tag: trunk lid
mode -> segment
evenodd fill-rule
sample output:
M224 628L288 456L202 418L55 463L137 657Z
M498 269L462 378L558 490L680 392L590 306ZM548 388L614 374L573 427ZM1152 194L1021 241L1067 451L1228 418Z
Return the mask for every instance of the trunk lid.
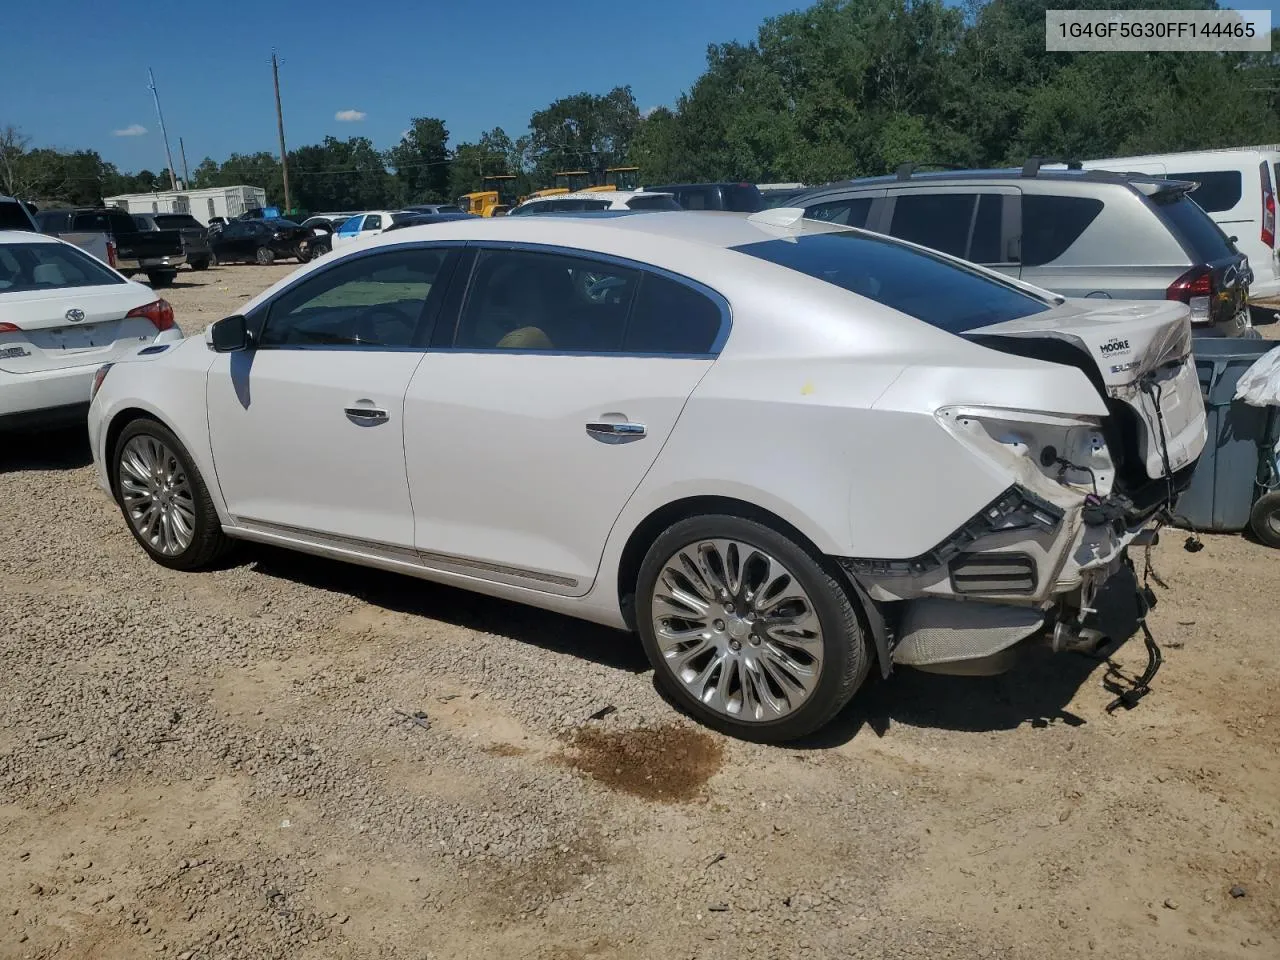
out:
M1082 352L1091 362L1085 371L1113 410L1118 403L1135 415L1140 426L1136 438L1136 451L1112 451L1127 460L1139 459L1148 479L1161 479L1193 462L1200 454L1207 436L1205 414L1194 360L1188 307L1182 303L1159 301L1069 300L1049 311L975 330L968 338L992 348L1058 362L1072 362L1051 347L1052 343L1074 346L1076 360Z
M0 295L0 319L18 329L7 331L0 326L0 370L14 375L111 361L155 337L157 328L145 317L125 318L129 311L151 300L133 284L114 284L109 286L53 289ZM83 319L71 319L83 313Z

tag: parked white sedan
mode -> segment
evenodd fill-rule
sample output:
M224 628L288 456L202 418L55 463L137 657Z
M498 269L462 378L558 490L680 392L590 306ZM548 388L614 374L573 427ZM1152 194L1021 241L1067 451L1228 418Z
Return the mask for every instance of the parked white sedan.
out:
M410 215L403 211L378 210L354 215L345 220L331 236L330 247L335 251L358 240L362 241L378 235L394 223L396 217Z
M104 364L144 347L165 344L183 339L170 306L149 287L131 281L71 244L43 234L0 230L0 430L84 421L93 374Z
M237 537L420 576L639 632L661 682L694 717L735 735L762 740L793 739L828 722L876 665L887 674L895 662L964 673L990 669L1025 639L1049 629L1061 648L1131 635L1146 608L1125 550L1187 481L1205 441L1205 417L1191 352L1187 308L1179 303L1072 302L893 238L801 220L796 210L752 215L681 213L464 220L396 231L297 272L209 329L206 339L113 365L90 407L90 438L99 475L141 546L161 565L194 570L213 562Z

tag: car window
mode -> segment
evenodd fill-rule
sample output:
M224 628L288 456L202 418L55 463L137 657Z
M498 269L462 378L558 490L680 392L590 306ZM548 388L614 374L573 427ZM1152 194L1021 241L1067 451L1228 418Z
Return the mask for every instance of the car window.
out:
M1222 212L1232 209L1239 203L1243 192L1243 179L1240 170L1227 171L1193 172L1169 174L1172 179L1196 181L1200 184L1190 195L1191 199L1204 210L1209 213Z
M137 229L141 231L147 231L152 229L151 225L143 216L135 216L132 218Z
M979 194L978 205L968 249L965 259L982 264L991 264L1005 262L1006 258L1002 252L1002 220L1004 199L1003 195L994 193Z
M894 205L891 224L888 232L893 236L959 257L965 256L973 210L977 197L976 193L911 193L897 196Z
M544 204L540 203L526 203L517 207L508 214L512 216L520 216L531 215L539 213Z
M1049 263L1061 256L1075 243L1102 211L1104 202L1096 198L1031 194L1023 194L1022 209L1021 263L1026 266L1036 266Z
M1167 224L1186 250L1195 260L1207 263L1231 256L1235 253L1226 235L1207 213L1190 199L1188 194L1174 191L1155 195L1150 199L1160 217Z
M435 212L440 213L462 213L463 211L459 206L447 204L445 205L440 205Z
M159 214L154 217L155 224L161 229L180 229L201 228L199 221L189 214Z
M758 189L752 184L735 184L720 187L722 202L722 209L730 211L753 213L764 209L764 200Z
M873 201L871 197L858 197L825 202L808 207L805 214L807 218L853 227L865 227Z
M338 233L344 236L354 235L360 231L361 224L363 220L363 216L353 216L342 223L338 231Z
M30 231L34 228L25 211L17 201L0 201L0 230L7 229L12 229Z
M367 215L364 219L363 223L361 227L361 232L381 229L382 225L382 217L379 215Z
M450 250L413 249L388 252L349 260L309 277L280 295L271 305L260 341L266 347L333 345L357 345L370 348L413 346L424 306Z
M924 250L911 249L882 236L850 230L758 242L734 248L740 252L772 262L834 285L955 334L1049 310L1049 303L1001 280L963 264L947 261Z
M626 353L686 354L701 355L710 353L719 335L724 318L719 306L709 297L685 284L657 274L644 273L621 348Z
M663 194L640 194L626 201L627 208L641 210L680 210L680 206L671 195Z
M716 209L714 198L710 190L706 188L693 188L680 190L676 192L677 199L682 208L686 210L699 210Z
M139 232L131 216L123 212L114 213L79 213L74 216L73 231L78 232L99 232L115 234L125 234Z
M639 276L638 271L593 260L564 255L505 250L485 250L479 255L454 340L455 347L466 349L609 353L621 350L628 313Z
M14 244L0 244L0 293L118 284L127 282L99 261L76 248L60 243L18 243Z

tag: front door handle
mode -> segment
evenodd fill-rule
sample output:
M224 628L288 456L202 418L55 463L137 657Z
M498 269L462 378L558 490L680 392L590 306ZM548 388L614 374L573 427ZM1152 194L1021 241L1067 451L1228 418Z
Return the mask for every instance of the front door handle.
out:
M358 406L348 407L343 410L350 421L362 426L370 426L382 424L389 421L389 413L385 410L372 406L372 401L365 399L357 401Z
M646 435L646 427L642 424L630 422L588 422L585 426L587 434L594 439L607 444L619 444L626 443L641 439Z

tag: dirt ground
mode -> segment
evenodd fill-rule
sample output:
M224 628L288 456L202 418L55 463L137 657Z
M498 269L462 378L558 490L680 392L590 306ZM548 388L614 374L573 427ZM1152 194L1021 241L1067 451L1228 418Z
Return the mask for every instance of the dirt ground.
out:
M83 439L73 432L0 445L0 958L536 958L1063 958L1068 957L1277 958L1280 948L1280 554L1237 536L1207 536L1196 554L1171 530L1151 558L1167 586L1150 621L1167 657L1152 694L1131 712L1106 713L1105 665L1079 656L1030 655L1020 669L995 679L942 678L904 670L866 690L820 739L784 748L753 746L712 735L681 718L657 695L637 642L619 633L408 579L261 548L246 548L222 571L181 575L149 563L93 482ZM187 333L196 332L293 268L238 266L182 275L167 296ZM1142 669L1143 648L1133 640L1113 657L1128 675Z

